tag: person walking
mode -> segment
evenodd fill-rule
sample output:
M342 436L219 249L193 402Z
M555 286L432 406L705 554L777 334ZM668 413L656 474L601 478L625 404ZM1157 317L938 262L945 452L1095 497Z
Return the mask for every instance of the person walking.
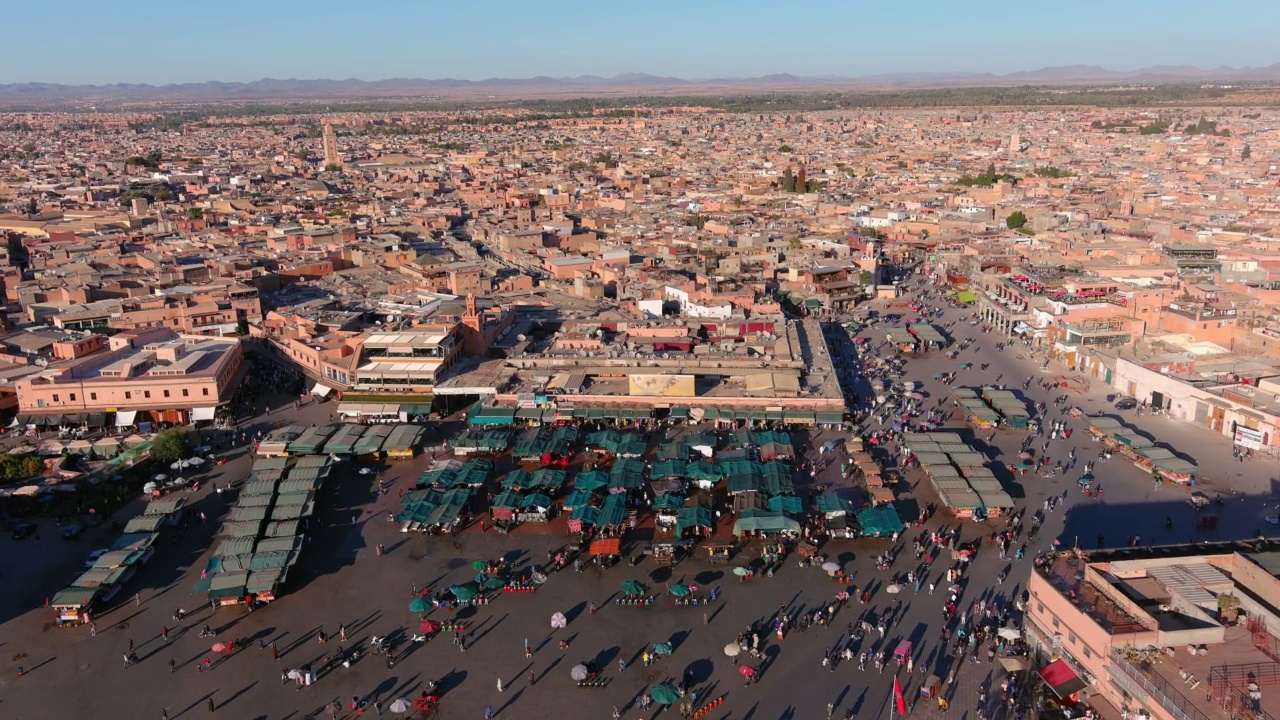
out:
M347 643L347 636L344 624L340 624L339 632L339 636L340 642Z
M207 703L208 712L212 713L216 711L216 706L215 702L211 696Z
M492 720L493 716L493 711L491 706L486 706L484 713L484 720Z
M171 674L176 671L176 661L174 658L170 658L168 663L169 669Z
M497 690L500 694L504 692L504 687L502 679L499 677L496 684L497 686Z
M274 641L269 644L269 647L273 661L278 660L279 652L277 647Z
M168 642L169 631L167 627L162 627L160 634L164 643Z

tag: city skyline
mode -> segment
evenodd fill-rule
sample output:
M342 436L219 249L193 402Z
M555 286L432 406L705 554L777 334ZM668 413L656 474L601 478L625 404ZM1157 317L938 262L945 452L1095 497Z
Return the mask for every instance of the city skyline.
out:
M959 11L937 0L922 0L908 17L889 7L816 0L781 22L776 4L705 2L693 7L664 1L609 14L578 0L562 3L556 12L542 12L503 0L492 2L481 17L467 6L423 6L398 2L382 4L377 15L329 0L306 3L289 0L265 6L234 0L219 5L217 14L198 14L148 1L130 7L130 12L78 1L56 13L36 4L12 9L13 26L56 28L56 44L41 33L17 33L1 52L0 83L114 84L129 83L247 82L267 78L333 79L450 78L469 80L638 73L694 79L750 77L786 73L804 77L852 77L929 72L1008 73L1071 65L1098 65L1117 71L1164 65L1258 67L1275 63L1266 29L1280 23L1280 5L1249 0L1233 3L1232 12L1204 15L1190 2L1075 3L1069 11L996 0Z

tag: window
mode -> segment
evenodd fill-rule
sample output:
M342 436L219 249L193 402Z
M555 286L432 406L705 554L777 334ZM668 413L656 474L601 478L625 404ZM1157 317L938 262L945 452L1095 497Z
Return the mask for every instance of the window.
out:
M202 395L204 396L208 396L209 394L209 389L207 388L202 388Z
M1060 628L1060 623L1058 619L1059 618L1053 617L1052 620L1052 625L1054 629L1056 629Z
M69 396L70 401L75 402L77 398L75 393L70 393Z
M124 396L125 394L125 399L131 399L132 395L130 391L125 391Z
M163 392L163 396L166 398L170 397L170 392L168 389L164 389Z
M145 391L144 392L144 398L149 399L150 399L151 395L151 391L147 390Z
M60 402L60 398L58 394L53 394L52 398L54 403L59 402Z
M1039 615L1044 613L1044 608L1043 604L1039 603L1037 603L1036 607L1036 611Z
M1087 659L1092 657L1092 652L1086 644L1082 649L1083 656Z
M1068 632L1068 642L1071 644L1077 644L1078 642L1077 638L1074 633Z
M95 401L97 400L97 396L96 392L92 392L91 391L90 396L91 401Z
M189 396L189 390L186 388L182 388L182 393L183 397L185 397Z

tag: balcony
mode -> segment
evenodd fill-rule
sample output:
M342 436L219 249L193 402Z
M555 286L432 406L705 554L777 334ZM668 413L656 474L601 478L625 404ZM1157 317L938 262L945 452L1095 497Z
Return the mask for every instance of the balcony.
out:
M1071 603L1078 610L1111 635L1124 635L1144 632L1149 629L1109 598L1104 591L1093 583L1084 581L1086 561L1070 553L1061 553L1053 557L1047 562L1036 567L1037 572Z
M1161 654L1154 650L1140 651L1129 648L1115 648L1108 669L1115 683L1136 699L1148 698L1167 712L1176 720L1212 720L1209 716L1161 674L1154 669L1161 661Z
M1197 321L1212 321L1228 319L1234 319L1237 311L1233 308L1218 308L1199 305L1185 305L1177 303L1170 303L1163 311Z

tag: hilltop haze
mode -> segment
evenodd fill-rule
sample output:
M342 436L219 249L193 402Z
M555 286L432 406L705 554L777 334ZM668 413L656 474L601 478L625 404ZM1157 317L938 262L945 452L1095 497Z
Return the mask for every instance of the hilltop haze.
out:
M189 101L347 99L417 96L472 99L491 96L504 99L574 95L586 96L644 92L659 94L708 94L716 92L834 90L1042 85L1073 85L1107 83L1252 82L1280 80L1280 63L1262 67L1201 69L1193 66L1156 66L1130 71L1114 71L1092 65L1071 65L1002 74L959 72L914 72L851 77L829 76L804 77L783 73L757 77L687 79L628 72L610 77L591 75L568 77L491 78L483 80L396 78L371 81L356 79L265 79L249 82L207 82L158 85L141 84L67 85L35 82L0 85L0 102L41 104L74 101Z

